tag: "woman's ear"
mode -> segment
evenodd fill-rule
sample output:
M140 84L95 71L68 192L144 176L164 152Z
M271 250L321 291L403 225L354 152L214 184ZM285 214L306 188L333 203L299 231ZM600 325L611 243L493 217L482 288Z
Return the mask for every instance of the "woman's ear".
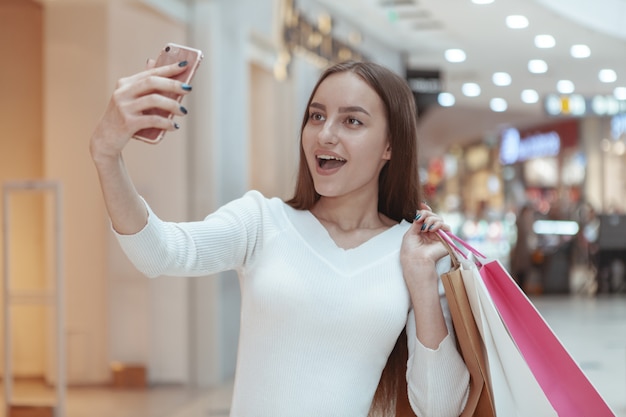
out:
M391 148L390 143L387 143L387 145L383 154L382 158L386 160L390 160L391 158Z

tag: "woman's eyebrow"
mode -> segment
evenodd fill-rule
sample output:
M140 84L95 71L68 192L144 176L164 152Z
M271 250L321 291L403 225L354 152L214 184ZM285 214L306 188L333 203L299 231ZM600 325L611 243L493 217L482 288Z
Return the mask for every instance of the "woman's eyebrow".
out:
M359 106L349 106L345 107L341 107L337 110L341 113L346 113L361 112L369 116L370 116L370 113L368 112L363 108Z
M346 106L344 107L339 107L338 111L340 112L338 113L347 113L360 112L365 114L371 117L370 113L360 106ZM316 102L311 102L310 107L315 108L326 111L326 106L320 103Z

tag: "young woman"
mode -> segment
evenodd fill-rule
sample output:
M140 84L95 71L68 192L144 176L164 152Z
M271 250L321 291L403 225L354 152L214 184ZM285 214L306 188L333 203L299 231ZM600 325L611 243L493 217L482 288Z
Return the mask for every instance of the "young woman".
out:
M144 109L158 107L183 116L178 103L154 92L186 92L180 83L167 79L183 69L177 65L150 69L120 81L106 111L91 140L91 153L99 175L106 205L121 246L137 268L149 276L168 275L206 275L229 269L238 270L242 296L241 327L231 417L325 416L352 417L395 414L396 398L408 398L412 412L421 417L459 417L467 399L469 374L457 349L438 276L448 267L440 259L447 253L433 232L448 226L421 201L417 165L416 114L413 96L405 81L387 68L371 63L347 62L330 67L321 76L309 99L301 128L300 165L294 197L286 202L251 191L197 222L173 223L159 219L135 190L123 164L122 150L134 132L146 127L176 129L169 119L142 115Z

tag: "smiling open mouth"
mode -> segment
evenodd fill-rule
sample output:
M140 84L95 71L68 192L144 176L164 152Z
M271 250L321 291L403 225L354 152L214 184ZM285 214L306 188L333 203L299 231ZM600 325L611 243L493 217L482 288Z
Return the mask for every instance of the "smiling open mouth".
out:
M318 164L321 169L328 170L338 168L344 165L347 161L342 158L329 155L318 155L317 158Z

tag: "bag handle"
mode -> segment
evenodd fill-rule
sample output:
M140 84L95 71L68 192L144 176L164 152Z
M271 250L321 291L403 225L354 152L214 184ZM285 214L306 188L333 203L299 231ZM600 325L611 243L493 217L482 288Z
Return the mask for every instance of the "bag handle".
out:
M458 262L459 256L464 259L468 259L464 252L459 249L455 244L453 240L450 238L446 232L440 229L437 232L438 237L444 245L448 251L451 257Z
M451 269L457 269L461 267L461 262L459 258L459 255L467 259L465 254L460 251L454 244L446 235L441 233L437 233L437 236L441 242L448 252L451 260Z
M452 239L460 244L470 252L474 255L484 260L488 257L487 256L483 254L463 240L457 236L452 233L453 232L444 231L444 233Z
M468 250L472 255L473 253L475 259L473 260L478 266L482 266L483 262L487 257L479 251L457 236L451 232L440 229L437 232L441 240L446 243L447 248L451 248L457 254L461 255L464 259L468 259L467 255L462 251L459 245Z

